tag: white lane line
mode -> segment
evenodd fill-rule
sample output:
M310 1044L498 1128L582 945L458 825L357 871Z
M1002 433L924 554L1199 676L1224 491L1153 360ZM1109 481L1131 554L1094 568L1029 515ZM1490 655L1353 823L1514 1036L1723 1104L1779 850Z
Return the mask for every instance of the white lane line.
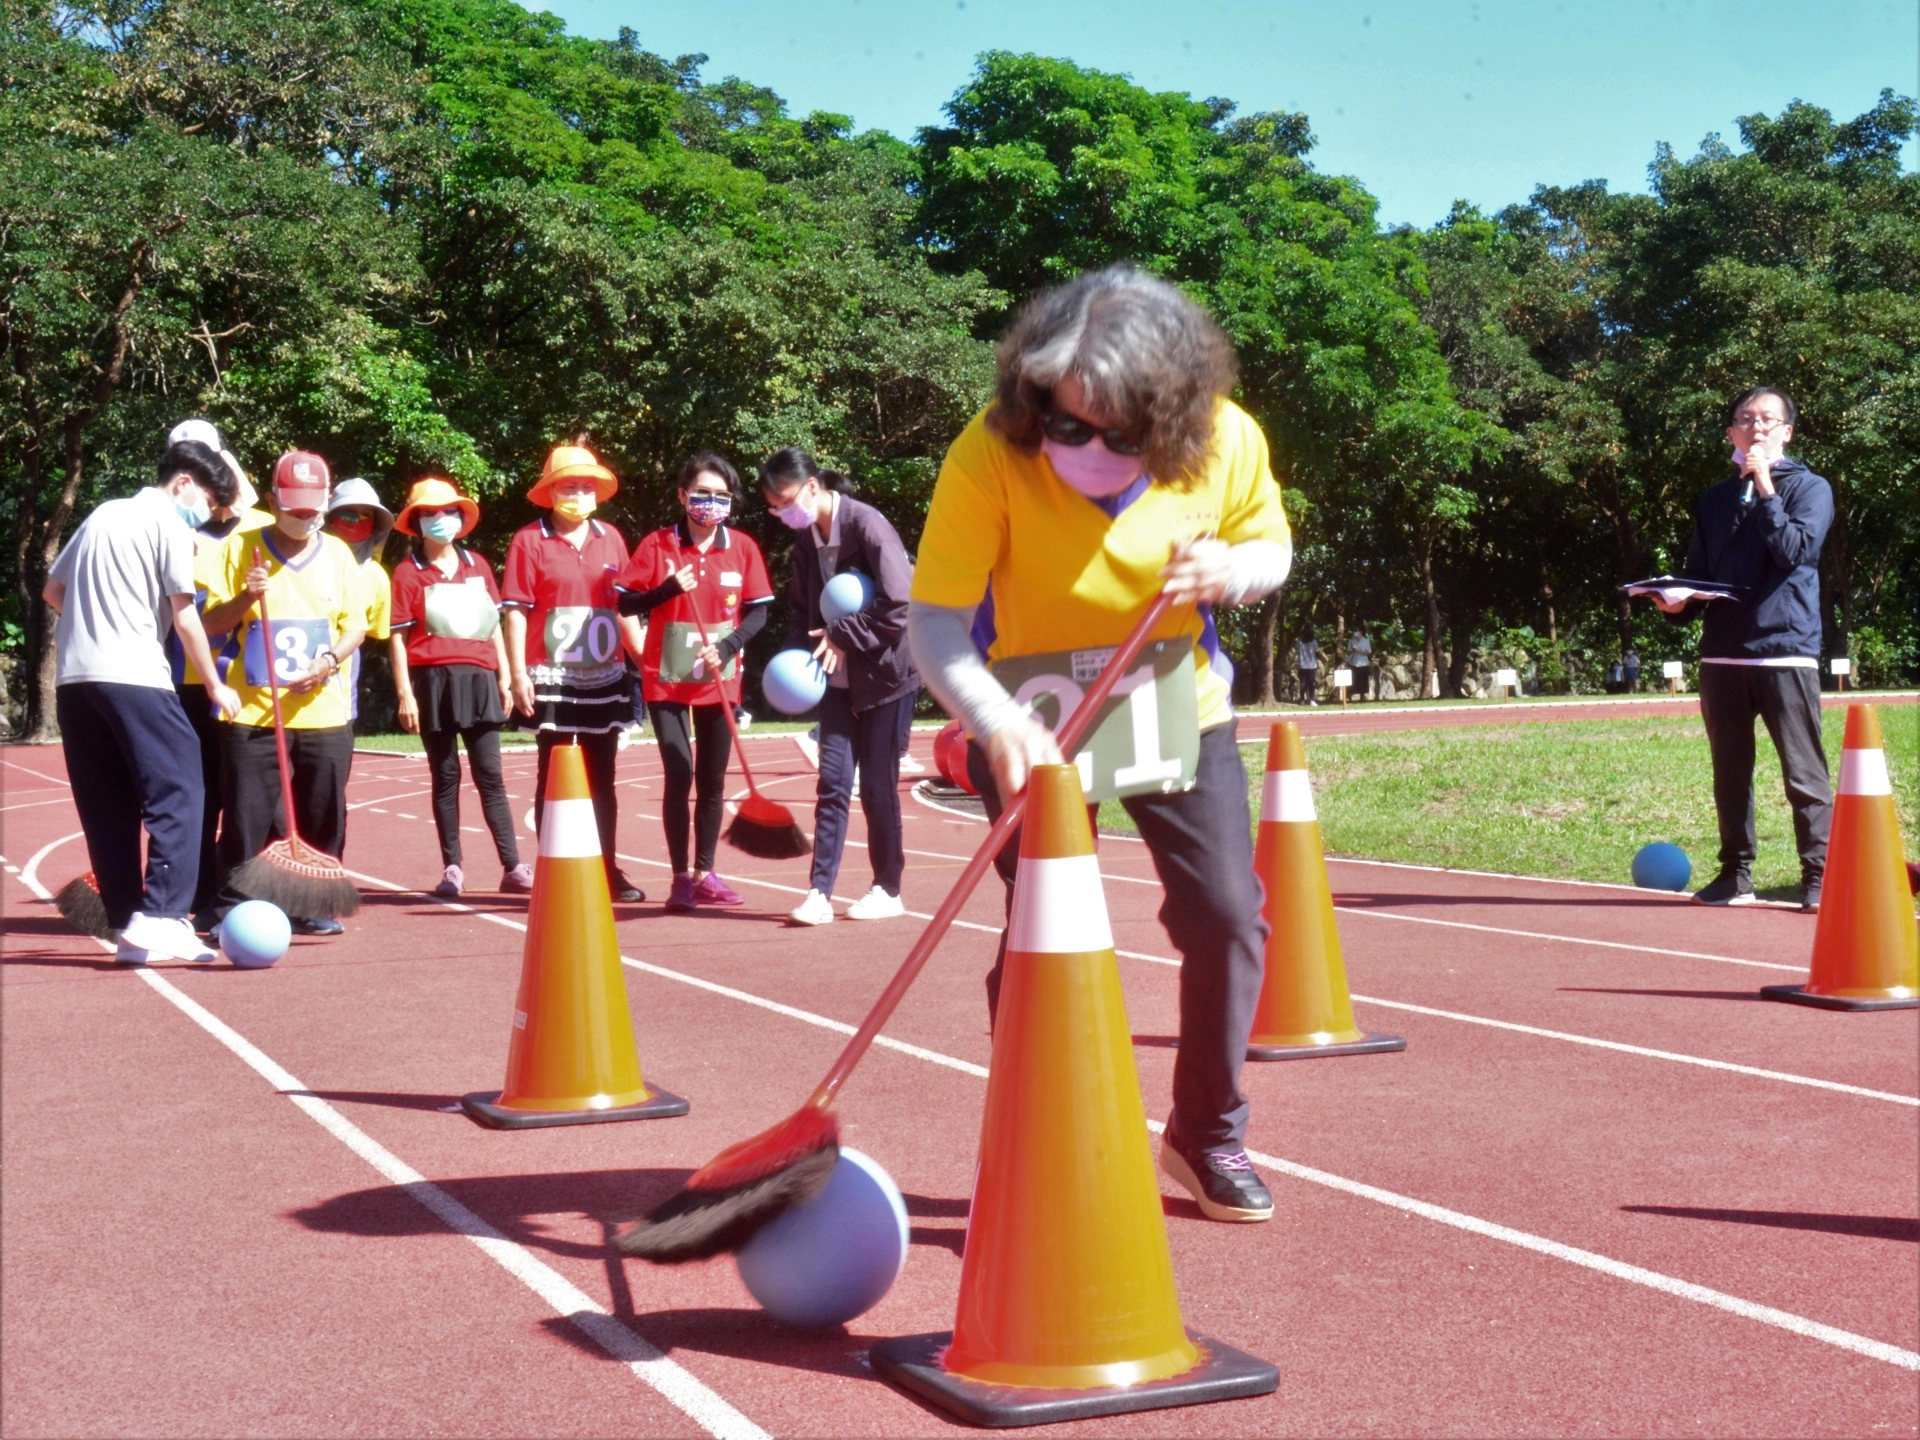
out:
M1910 1370L1920 1371L1920 1353L1563 1243L1250 1149L1251 1158L1279 1173L1406 1212L1492 1240L1502 1242L1681 1299L1706 1305L1736 1316ZM623 964L685 983L841 1034L852 1034L854 1026L623 956ZM919 1047L891 1041L883 1035L875 1043L982 1079L987 1068ZM451 902L440 902L523 933L525 925ZM402 888L372 876L358 874L354 877L393 891ZM1159 1121L1148 1121L1148 1128L1158 1134L1165 1128Z
M8 760L0 762L7 767L49 782L51 785L64 789L71 789L70 782L60 777L49 775L29 768L12 761Z
M304 1092L310 1088L217 1016L149 967L134 971L141 980L217 1040L269 1084L373 1168L528 1287L562 1317L718 1440L770 1440L769 1434L561 1275L394 1155L323 1100ZM35 885L42 900L50 893Z
M67 796L63 795L56 798L33 802L24 802L17 804L0 807L0 813L7 813L13 811L59 804L71 803Z
M69 842L83 838L85 831L76 831L59 837L43 846L31 856L20 877L23 884L40 894L43 899L50 898L51 893L39 884L38 875L40 865L52 851Z
M348 805L347 809L351 811L363 808L376 806L417 796L430 794L430 787L414 788L361 801Z

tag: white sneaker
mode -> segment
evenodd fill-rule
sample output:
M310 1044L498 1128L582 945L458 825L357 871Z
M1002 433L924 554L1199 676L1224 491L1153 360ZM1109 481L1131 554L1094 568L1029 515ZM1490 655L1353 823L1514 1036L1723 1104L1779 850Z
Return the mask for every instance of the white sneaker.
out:
M815 769L819 769L819 750L817 740L810 734L795 733L793 737L794 741L809 764Z
M904 903L900 897L889 894L876 883L867 894L851 904L847 910L847 918L858 920L875 920L900 917L905 914Z
M789 913L789 920L792 924L809 926L829 923L836 919L830 899L815 889L810 889L802 903Z
M153 959L182 959L200 963L210 963L218 957L216 952L197 936L187 920L146 916L143 912L134 912L116 949L116 963L144 964Z
M644 734L643 727L637 724L633 724L621 728L618 734L617 749L623 751L642 740Z
M914 775L925 774L926 767L910 754L903 754L900 759L899 768L900 773Z

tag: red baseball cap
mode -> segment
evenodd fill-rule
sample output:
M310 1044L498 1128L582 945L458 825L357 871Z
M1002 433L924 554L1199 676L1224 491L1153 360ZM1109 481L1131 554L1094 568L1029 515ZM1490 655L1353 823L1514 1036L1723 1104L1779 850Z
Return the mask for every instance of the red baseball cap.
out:
M282 509L323 511L326 507L330 488L330 473L326 462L317 454L297 450L284 453L275 462L272 487Z

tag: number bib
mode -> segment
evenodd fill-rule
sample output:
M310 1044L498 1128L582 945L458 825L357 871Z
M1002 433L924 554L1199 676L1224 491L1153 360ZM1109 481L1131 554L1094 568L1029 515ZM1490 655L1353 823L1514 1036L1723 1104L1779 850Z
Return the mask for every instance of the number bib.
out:
M330 647L332 636L330 621L319 618L277 619L271 622L275 679L283 685L297 679L313 665L321 650ZM251 688L268 686L265 627L257 621L248 626L244 644L243 661L245 681Z
M700 683L712 679L699 655L703 647L698 628L688 622L669 622L663 626L658 679L667 683ZM709 637L716 644L733 632L734 626L730 621L711 622L707 627ZM722 678L731 681L737 673L737 656L726 661Z
M498 609L486 590L484 582L477 577L461 584L437 583L424 588L424 615L427 634L432 637L476 641L491 639L499 625ZM553 632L549 620L549 644Z
M548 664L574 670L587 670L604 668L618 661L621 651L618 625L613 611L596 607L555 607L546 613L545 644Z
M1195 666L1191 636L1148 643L1140 652L1133 670L1119 681L1075 758L1088 801L1187 790L1195 783L1200 747ZM1117 646L1005 658L992 665L992 672L1022 705L1051 730L1057 730L1116 651Z

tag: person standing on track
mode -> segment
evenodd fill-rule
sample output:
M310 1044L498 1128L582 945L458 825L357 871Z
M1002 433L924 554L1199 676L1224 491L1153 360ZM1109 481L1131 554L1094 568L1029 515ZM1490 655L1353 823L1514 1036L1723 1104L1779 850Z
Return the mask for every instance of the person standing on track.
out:
M536 826L544 817L547 772L553 745L564 740L580 746L593 801L610 892L616 903L641 903L646 895L626 878L617 862L617 798L614 787L619 735L632 716L631 690L625 666L625 650L639 651L638 621L619 618L614 582L629 560L626 543L616 530L591 516L618 491L618 478L585 447L564 444L554 448L528 497L548 514L515 533L506 558L502 597L510 686L516 709L536 722L538 754L535 804Z
M1834 514L1830 483L1784 453L1798 415L1793 399L1778 389L1757 386L1734 398L1727 408L1727 437L1733 448L1733 473L1705 491L1698 505L1682 576L1738 586L1738 595L1721 601L1655 602L1677 624L1705 605L1699 681L1701 710L1709 742L1720 839L1719 874L1692 897L1704 905L1744 905L1754 900L1751 870L1757 852L1752 781L1755 762L1754 721L1763 720L1779 754L1802 870L1802 910L1819 909L1832 809L1830 777L1822 740L1819 663L1822 636L1818 569L1821 551Z
M513 818L501 771L499 735L512 705L508 658L500 622L500 598L491 566L484 558L458 544L478 523L480 508L444 478L428 476L414 484L394 526L413 539L412 551L395 569L392 585L390 660L401 729L421 736L431 778L433 813L444 870L433 895L457 899L465 889L460 823L460 742L465 742L469 767L502 870L501 891L528 894L533 888L533 871L519 856Z
M657 740L665 778L661 817L673 877L666 910L687 913L700 905L737 906L745 902L713 869L723 816L731 735L722 706L736 704L742 694L737 660L765 623L773 593L762 554L753 539L726 524L739 490L739 474L725 458L707 452L685 462L676 481L685 519L642 538L617 582L622 617L649 617L639 658L644 696ZM695 848L689 865L689 794L698 794L692 815Z
M351 477L334 486L328 505L326 532L348 546L359 565L365 609L364 614L366 639L385 642L391 635L391 580L379 557L394 526L394 515L384 507L372 485L361 477ZM363 651L357 649L347 664L347 683L350 725L357 723Z
M291 822L304 842L337 859L344 851L347 815L344 789L353 751L345 667L365 637L367 609L360 565L347 545L323 532L331 482L327 465L317 454L291 450L276 460L272 489L273 525L227 537L210 587L206 624L209 635L234 634L237 663L228 669L242 704L223 744L223 823L219 842L220 888L210 909L215 923L245 898L232 888L231 875ZM296 816L283 817L268 663L278 678ZM334 916L291 917L295 934L339 935L344 928ZM273 628L270 643L254 613L264 595Z
M52 565L42 598L56 613L56 712L74 800L102 904L119 937L115 961L138 965L156 957L211 961L216 954L197 938L188 920L198 878L203 789L197 737L176 691L165 642L172 631L200 677L202 695L193 697L226 720L239 709L239 697L219 680L196 606L194 531L207 522L213 507L234 505L236 480L214 449L190 439L170 445L158 465L156 482L132 497L101 504L81 525ZM149 839L143 876L140 839L143 822Z
M1127 634L1157 591L1181 600L1160 624L1151 680L1160 696L1158 735L1097 735L1084 750L1095 763L1090 799L1116 795L1136 822L1167 895L1159 915L1180 955L1180 1036L1161 1164L1216 1221L1268 1220L1273 1204L1243 1148L1250 1105L1238 1084L1264 971L1266 931L1253 863L1247 777L1235 739L1228 664L1217 643L1212 606L1253 602L1278 588L1292 564L1289 529L1261 430L1227 397L1236 377L1232 348L1215 321L1171 284L1122 265L1083 275L1028 302L999 346L997 394L947 451L919 549L910 620L912 648L931 691L970 733L968 765L991 818L1025 787L1031 766L1063 760L1051 732L1014 693L1060 695ZM1012 839L995 862L1011 891L1020 846ZM997 1008L1005 935L987 986L990 1015Z
M788 916L793 924L816 925L834 920L831 898L840 867L857 773L873 876L871 889L847 908L849 919L878 920L905 914L900 892L905 860L899 794L901 729L917 698L921 681L908 648L905 627L914 566L892 524L877 510L850 497L847 477L820 468L806 451L790 447L773 452L760 467L762 497L782 523L797 533L787 597L791 610L788 646L809 642L829 681L820 706L814 848L809 894ZM827 581L845 571L861 573L872 582L872 598L865 608L827 623L820 605Z

